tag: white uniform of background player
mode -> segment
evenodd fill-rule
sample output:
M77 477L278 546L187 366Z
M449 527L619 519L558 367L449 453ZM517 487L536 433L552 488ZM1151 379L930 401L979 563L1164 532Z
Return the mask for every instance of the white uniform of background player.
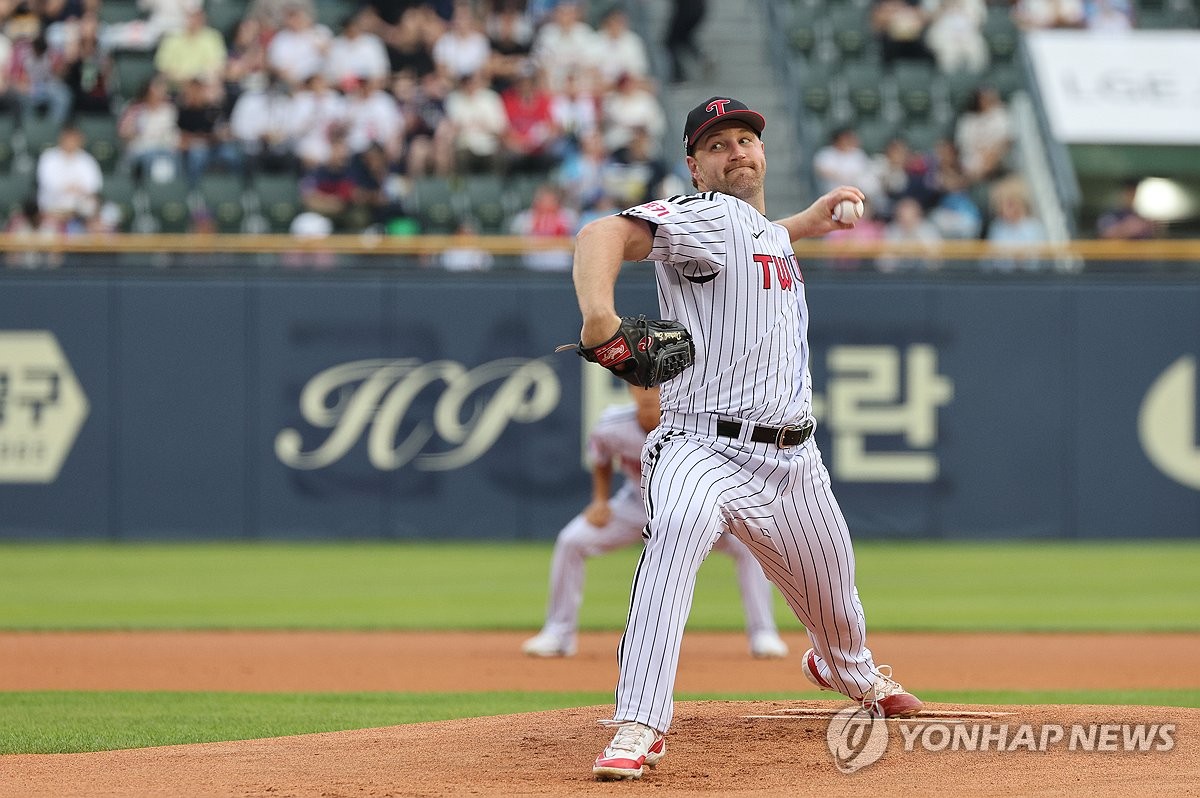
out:
M641 454L647 435L659 422L659 390L630 389L636 404L608 407L601 415L588 437L587 452L593 471L593 502L558 533L552 560L547 617L540 633L523 644L525 654L543 657L568 656L575 654L578 617L583 595L586 559L641 542L647 519L641 488ZM773 615L771 586L755 556L736 538L727 534L720 537L714 547L734 559L745 612L751 655L762 658L785 657L789 649L779 636ZM614 462L624 476L624 483L610 498Z
M635 778L665 755L665 734L672 722L674 682L683 632L691 606L697 570L720 535L731 532L747 544L807 630L813 646L802 659L801 670L816 685L843 693L886 715L903 716L919 712L922 703L891 679L888 666L876 666L866 643L864 617L855 583L855 562L847 526L830 487L829 476L813 439L805 287L790 241L851 226L830 217L841 200L862 201L862 191L846 186L829 191L804 211L774 223L765 216L763 117L732 98L713 97L691 110L684 129L689 168L702 193L647 203L589 224L577 237L573 277L583 319L582 344L590 347L609 339L618 325L614 287L622 261L648 259L655 262L661 317L682 322L695 338L695 365L661 387L662 418L643 450L642 485L649 517L646 544L636 570L627 625L618 650L619 675L613 720L619 731L592 767L597 778Z

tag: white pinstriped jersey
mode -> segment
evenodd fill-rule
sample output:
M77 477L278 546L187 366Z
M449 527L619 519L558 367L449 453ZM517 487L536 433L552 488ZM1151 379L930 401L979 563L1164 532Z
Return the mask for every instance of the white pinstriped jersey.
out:
M621 472L626 480L617 493L620 498L635 498L640 505L641 453L648 434L637 419L637 405L619 405L609 407L604 410L591 431L587 444L588 459L593 465L605 462L617 461Z
M744 201L722 193L706 192L654 201L622 211L622 215L651 222L655 236L649 260L655 261L661 318L679 320L692 333L696 347L695 365L660 387L663 412L712 414L775 426L799 422L811 413L811 382L809 378L807 331L808 320L803 279L787 232Z

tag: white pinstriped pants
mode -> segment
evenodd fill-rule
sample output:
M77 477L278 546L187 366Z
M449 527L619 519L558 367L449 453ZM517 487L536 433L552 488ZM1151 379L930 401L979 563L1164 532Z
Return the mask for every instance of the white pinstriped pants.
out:
M553 553L546 620L542 630L565 643L575 641L584 588L586 559L642 542L642 533L647 521L639 485L627 483L610 500L611 518L604 527L595 527L580 513L558 533ZM778 632L773 613L772 588L754 554L736 537L725 534L715 543L715 550L729 555L734 561L745 614L747 635L751 637L760 632Z
M663 425L650 434L644 451L642 485L649 516L649 537L635 572L628 619L618 650L619 675L614 720L638 721L666 733L672 721L674 686L682 636L691 607L697 572L719 535L727 530L746 543L806 629L823 666L822 674L847 695L860 696L872 688L874 664L865 642L864 615L855 584L854 556L846 523L831 490L829 477L813 439L790 449L675 430Z

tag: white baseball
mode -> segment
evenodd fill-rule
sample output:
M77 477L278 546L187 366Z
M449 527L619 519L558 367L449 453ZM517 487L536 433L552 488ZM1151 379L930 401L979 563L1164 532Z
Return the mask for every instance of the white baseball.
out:
M865 211L864 203L860 200L856 201L846 200L842 200L835 208L832 215L833 220L848 223L855 222L863 216Z

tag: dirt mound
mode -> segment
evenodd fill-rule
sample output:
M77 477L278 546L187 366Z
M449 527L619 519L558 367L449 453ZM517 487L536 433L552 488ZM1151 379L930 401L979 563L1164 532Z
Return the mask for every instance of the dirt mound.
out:
M837 770L828 746L829 715L846 706L841 702L707 702L679 703L665 759L638 783L595 783L589 765L609 739L610 731L594 723L612 708L595 707L282 738L66 755L17 755L1 759L0 796L280 796L611 795L618 791L648 795L818 795L824 797L873 795L1008 796L1056 796L1199 795L1200 749L1196 741L1200 710L1165 707L929 705L931 716L889 723L886 754L849 776ZM1137 724L1153 724L1149 738L1137 739ZM1051 740L1060 727L1064 738Z

